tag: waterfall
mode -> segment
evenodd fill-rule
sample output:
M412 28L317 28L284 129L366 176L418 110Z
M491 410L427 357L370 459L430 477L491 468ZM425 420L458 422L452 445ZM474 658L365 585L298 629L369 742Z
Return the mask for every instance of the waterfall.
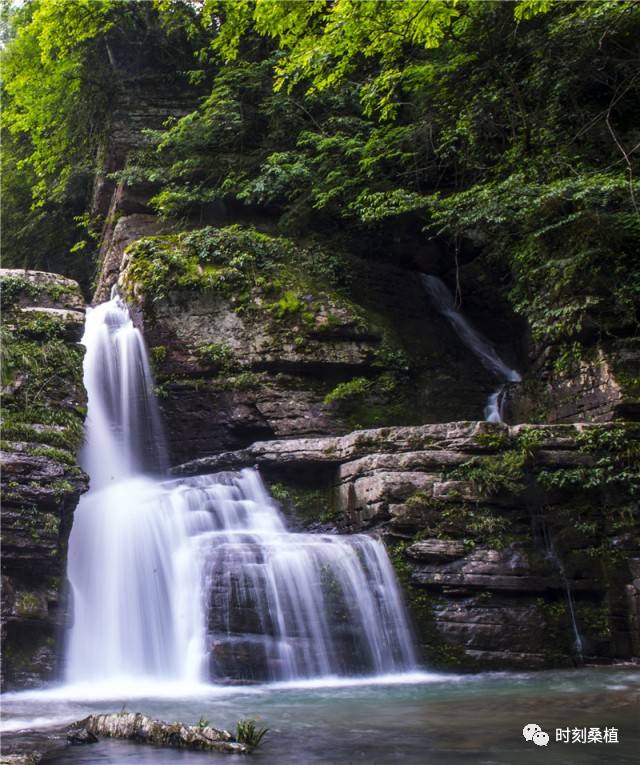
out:
M141 335L133 326L125 305L117 297L88 312L83 342L86 347L84 377L88 395L86 438L80 461L91 477L91 490L80 499L69 542L68 576L73 596L73 622L68 640L67 679L74 682L146 677L191 682L228 679L255 680L286 680L324 676L400 672L414 667L415 659L403 602L383 543L366 535L338 536L289 532L280 513L255 470L178 479L164 478L165 448L145 347Z
M577 658L581 663L584 659L583 652L583 641L578 627L573 596L569 580L566 573L561 557L557 553L550 530L542 518L542 534L547 557L552 560L559 574L563 587L567 604L573 637L573 648Z
M500 387L489 396L484 412L485 420L492 422L502 422L502 404L508 383L521 382L521 375L515 370L510 368L503 362L490 342L477 330L471 325L455 305L454 297L444 283L439 278L432 275L421 274L421 280L424 288L437 312L445 317L459 338L477 357L486 369L501 382Z

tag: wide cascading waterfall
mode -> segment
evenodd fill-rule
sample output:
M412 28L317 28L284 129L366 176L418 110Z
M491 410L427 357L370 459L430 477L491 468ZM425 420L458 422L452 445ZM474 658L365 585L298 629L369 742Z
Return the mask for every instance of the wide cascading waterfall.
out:
M366 535L342 536L288 533L276 504L272 501L255 470L179 479L162 478L165 450L144 343L131 321L125 305L116 298L88 312L84 339L88 413L82 463L91 478L91 488L77 507L69 545L68 574L73 596L73 620L68 643L67 678L74 682L143 678L197 682L216 679L285 680L333 675L394 673L414 668L415 660L403 602L383 543Z
M486 369L502 383L496 391L492 392L487 401L484 413L486 420L492 422L502 422L502 404L506 387L510 383L516 383L521 382L522 378L516 370L510 368L503 362L490 342L477 330L472 326L456 306L453 295L444 283L439 278L432 275L420 274L422 283L436 311L445 317L459 338L477 357Z

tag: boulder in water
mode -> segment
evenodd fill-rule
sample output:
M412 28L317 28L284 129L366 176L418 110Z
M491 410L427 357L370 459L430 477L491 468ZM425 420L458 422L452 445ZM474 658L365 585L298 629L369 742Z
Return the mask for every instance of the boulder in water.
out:
M248 753L251 749L244 744L237 742L228 731L214 728L208 725L189 726L179 722L169 723L154 719L140 713L118 713L91 715L77 724L89 734L131 740L138 742L177 748L211 751L222 751L234 753Z

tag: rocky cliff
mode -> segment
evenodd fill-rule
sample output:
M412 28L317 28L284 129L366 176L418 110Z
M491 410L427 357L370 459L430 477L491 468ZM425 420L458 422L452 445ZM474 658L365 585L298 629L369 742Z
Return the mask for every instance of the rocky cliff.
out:
M294 241L254 228L235 225L141 238L126 249L118 285L137 313L154 360L160 398L168 428L173 462L244 446L257 439L343 433L355 428L389 424L416 424L461 416L478 416L493 382L479 364L458 348L441 316L431 311L416 272L363 259L344 251L338 255L313 241Z
M189 462L174 471L182 475L257 465L294 523L351 533L365 531L383 536L404 588L427 665L451 668L535 668L636 657L640 654L640 517L637 503L640 469L637 425L508 426L482 422L453 423L359 431L340 437L259 442L246 449Z
M81 493L87 489L87 478L77 463L77 453L81 442L85 409L85 394L82 382L82 346L78 345L83 329L85 305L76 282L51 273L5 270L0 271L3 315L2 508L2 594L3 682L8 687L29 687L56 676L60 654L58 637L65 620L65 576L67 544L74 511Z
M511 416L515 422L619 421L610 427L502 425L453 422L477 417L494 382L426 302L414 263L395 265L346 252L336 253L319 243L284 239L266 227L224 226L136 237L136 218L121 219L130 243L119 253L118 286L133 307L151 350L174 463L192 460L185 470L207 471L259 464L294 526L383 534L407 593L426 661L433 666L474 668L538 667L638 656L638 566L637 451L633 444L635 429L623 420L633 416L635 354L624 344L583 363L579 370L544 367L544 354L533 359L523 387L510 391Z

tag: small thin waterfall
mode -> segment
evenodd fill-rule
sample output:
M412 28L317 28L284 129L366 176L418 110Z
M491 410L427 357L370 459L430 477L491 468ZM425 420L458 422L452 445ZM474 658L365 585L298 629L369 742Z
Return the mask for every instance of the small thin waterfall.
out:
M573 635L573 647L576 655L581 663L584 657L583 652L583 641L578 626L576 618L574 600L569 581L561 558L556 551L550 531L546 523L542 519L542 534L547 555L553 562L558 571L564 589Z
M74 619L68 643L67 678L73 682L135 678L155 678L196 682L209 679L284 680L319 676L400 672L414 667L415 659L404 607L390 562L382 543L366 535L340 536L288 533L283 518L254 470L181 479L163 479L159 474L166 457L144 342L131 322L125 305L116 298L88 312L85 334L85 383L88 393L88 413L82 461L91 478L91 488L77 507L69 545L68 576L72 589Z
M507 386L511 383L521 382L522 378L516 370L510 368L503 362L490 342L477 330L471 325L455 305L454 297L445 284L439 278L432 275L420 274L421 280L424 288L436 310L446 318L461 341L475 354L486 369L502 383L499 388L490 395L484 410L485 420L492 422L502 422L502 406Z

